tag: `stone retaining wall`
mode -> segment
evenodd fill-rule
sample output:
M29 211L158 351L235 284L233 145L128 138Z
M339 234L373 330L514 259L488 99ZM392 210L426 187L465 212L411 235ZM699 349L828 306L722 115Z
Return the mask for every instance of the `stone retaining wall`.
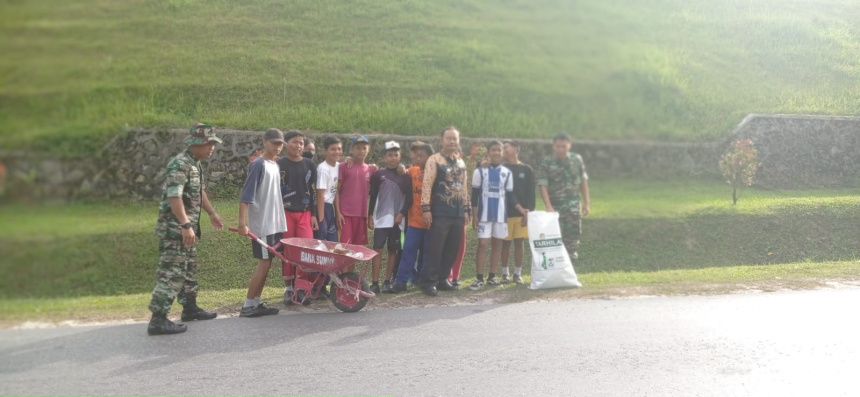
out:
M36 159L26 154L0 153L0 161L6 165L8 172L8 191L19 198L37 198L61 201L93 197L151 199L160 195L165 165L169 158L183 149L188 130L129 129L106 146L98 158L70 160ZM757 186L779 188L803 188L823 186L856 186L860 178L860 118L769 115L750 115L739 124L732 139L752 138L759 150L762 167L758 173ZM635 177L665 179L679 177L720 178L717 162L719 157L728 147L728 142L678 143L640 141L578 141L574 141L574 151L582 155L592 178ZM203 163L209 186L220 184L241 184L245 177L249 156L262 145L260 132L248 131L218 130L218 134L224 141L224 145L218 145L212 158ZM438 147L438 134L427 136L370 135L372 148L369 162L379 162L384 142L393 139L399 141L404 148L416 140L425 140ZM521 160L536 167L542 157L551 152L550 140L521 140ZM462 145L467 154L473 145L484 145L490 140L485 138L473 139L463 135ZM327 134L310 132L310 136L315 140L318 154L316 161L322 161L322 141ZM344 140L345 154L352 134L332 134ZM403 150L404 162L409 162L409 150Z
M40 197L55 200L66 200L91 197L149 199L160 196L164 177L164 167L169 158L183 149L188 130L165 130L131 129L108 144L98 159L58 160L35 160L23 155L0 154L0 158L13 173L34 173L36 178L28 187L30 197ZM716 160L721 147L714 143L683 143L574 141L574 151L583 155L591 178L607 178L621 176L661 177L696 176L717 177ZM218 134L224 141L224 145L217 145L212 158L203 162L209 186L221 183L240 184L244 181L250 154L262 146L261 132L245 131L219 130ZM368 162L381 162L382 145L389 140L397 140L403 146L404 163L409 163L408 145L417 140L427 141L438 148L438 136L399 136L370 134L371 152ZM521 144L521 160L536 167L542 157L551 153L551 140L518 140ZM309 133L316 143L318 155L316 161L322 161L322 142L326 135L339 136L344 142L345 153L348 153L348 142L354 134L335 134ZM471 139L464 136L461 143L467 154L473 145L485 145L490 139ZM18 181L17 191L22 189L22 182Z
M860 182L860 117L807 116L799 115L769 115L753 114L746 117L735 130L734 139L752 139L759 151L759 161L763 164L757 173L756 184L762 187L790 189L824 187L856 187Z

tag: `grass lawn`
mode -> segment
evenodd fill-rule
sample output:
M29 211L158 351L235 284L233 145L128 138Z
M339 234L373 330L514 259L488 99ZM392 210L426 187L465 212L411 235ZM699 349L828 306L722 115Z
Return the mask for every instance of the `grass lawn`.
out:
M0 147L42 149L63 156L91 155L124 126L185 126L199 120L230 128L257 129L273 126L337 132L364 131L423 134L454 123L470 135L547 137L565 129L579 138L642 138L696 140L724 137L746 112L860 115L860 31L856 27L860 12L854 0L667 0L640 2L613 0L459 0L386 2L382 1L310 1L83 0L77 1L4 1L0 6L0 59Z
M478 292L462 291L436 302L513 301L555 297L720 292L750 288L761 289L815 287L828 280L857 280L860 274L860 242L856 238L856 226L860 221L859 189L803 191L776 191L748 190L736 207L731 206L729 189L717 183L697 181L650 182L638 180L592 181L593 214L585 220L581 260L575 265L585 287L579 290L531 291L523 287L486 288ZM3 220L0 224L0 270L0 323L14 323L29 319L61 320L61 319L145 318L157 260L157 241L153 232L156 204L113 204L50 206L7 206L0 208ZM204 216L204 239L199 249L201 265L198 272L203 304L228 312L238 309L254 265L247 240L229 232L212 232ZM405 295L380 297L371 308L434 303L414 291ZM472 230L462 277L465 285L474 278L475 234ZM264 297L277 303L283 294L279 271L273 269ZM234 200L217 200L216 205L226 222L234 225L238 207ZM329 303L315 303L313 307L330 307Z

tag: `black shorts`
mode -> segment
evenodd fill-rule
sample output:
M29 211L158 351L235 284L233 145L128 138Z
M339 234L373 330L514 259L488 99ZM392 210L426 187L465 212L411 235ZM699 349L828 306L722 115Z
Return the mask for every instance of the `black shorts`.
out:
M397 251L401 250L401 228L394 226L396 227L384 228L374 228L373 245L373 249L382 249L387 245L389 251Z
M252 247L253 257L259 259L271 259L276 257L267 250L262 247L256 240L252 240ZM268 245L274 247L283 237L283 233L277 233L264 237L260 238Z

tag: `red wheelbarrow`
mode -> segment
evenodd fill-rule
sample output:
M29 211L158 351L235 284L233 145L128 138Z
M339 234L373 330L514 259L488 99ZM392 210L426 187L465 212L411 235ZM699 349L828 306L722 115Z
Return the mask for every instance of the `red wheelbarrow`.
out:
M371 260L378 252L363 246L331 242L306 238L290 238L282 239L273 247L252 233L247 235L280 260L292 263L308 272L316 272L316 278L312 281L296 278L292 300L295 304L301 304L300 295L306 300L317 298L322 291L327 275L332 283L330 298L334 305L343 312L355 312L361 310L375 294L369 291L368 283L364 278L365 268L361 275L353 272L342 272L347 268L358 262ZM230 227L231 231L238 232L237 228ZM283 253L279 250L283 247Z

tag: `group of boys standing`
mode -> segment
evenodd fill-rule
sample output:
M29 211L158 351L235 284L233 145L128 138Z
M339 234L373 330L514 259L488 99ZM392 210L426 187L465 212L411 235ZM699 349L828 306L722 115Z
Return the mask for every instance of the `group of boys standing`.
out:
M368 245L368 230L373 230L373 248L379 252L388 251L385 279L380 289L381 254L373 257L371 292L401 293L411 281L426 295L436 296L439 290L457 290L464 248L467 223L477 230L479 244L476 259L476 280L468 287L472 290L513 281L522 284L523 242L527 237L527 214L535 209L535 184L539 187L547 211L559 210L564 241L574 261L579 247L580 217L589 214L587 176L581 157L570 152L570 137L561 133L553 139L554 155L542 161L536 180L532 167L519 161L516 141L491 141L487 146L487 158L476 168L468 185L457 129L450 126L441 132L441 150L436 153L431 145L417 141L410 146L412 164L408 169L401 165L400 145L394 141L384 143L383 168L365 163L371 147L367 137L359 135L351 139L350 156L342 163L343 151L341 139L327 136L323 143L324 161L316 165L306 150L309 141L300 131L290 130L286 134L272 127L263 133L263 150L252 160L240 197L238 232L245 236L252 232L270 246L287 237L313 238L359 245ZM171 322L166 316L175 297L183 304L182 321L207 320L217 316L196 306L196 242L200 235L199 216L201 208L208 213L216 231L224 226L206 197L200 160L211 156L215 144L221 142L210 125L194 124L186 150L169 162L157 229L161 241L158 277L150 306L153 316L148 328L149 335L183 333L187 326ZM252 254L258 260L239 316L256 317L277 314L279 309L266 306L260 299L272 262L272 254L256 241L252 241ZM283 261L282 272L285 285L285 302L294 301L309 304L309 300L293 288L296 279L313 280L317 275ZM514 248L515 268L512 278L507 265L512 244ZM490 247L490 271L485 282L483 265ZM504 264L500 281L495 278L500 262ZM405 240L401 245L401 232L405 230Z

